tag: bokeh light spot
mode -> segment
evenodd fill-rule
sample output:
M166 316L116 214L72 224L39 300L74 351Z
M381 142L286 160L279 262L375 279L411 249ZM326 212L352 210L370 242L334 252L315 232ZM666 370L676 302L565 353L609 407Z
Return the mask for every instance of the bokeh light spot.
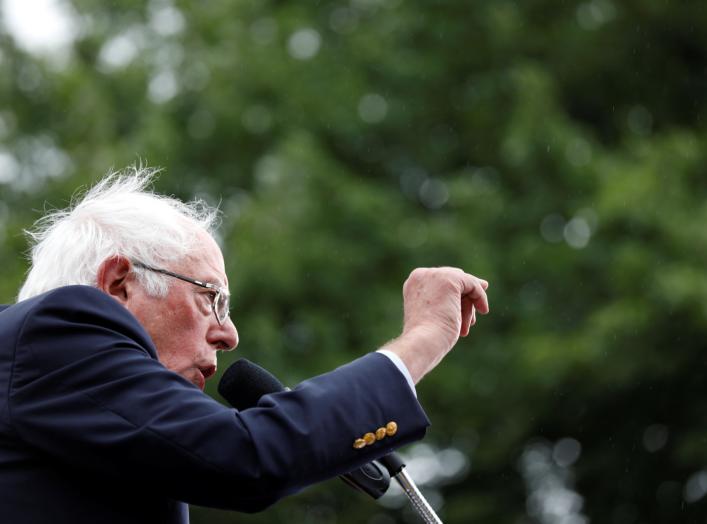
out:
M438 209L444 206L449 201L449 192L446 183L440 179L430 178L421 183L419 193L419 197L422 204L429 209Z
M563 235L568 245L576 249L581 249L587 246L591 237L591 230L586 220L581 217L574 217L566 224L563 231Z
M287 47L289 52L292 57L301 60L307 60L313 58L319 51L321 44L321 38L318 32L311 28L305 28L297 31L290 36Z
M650 453L654 453L665 447L667 443L669 434L668 429L665 425L659 424L653 424L646 428L643 434L643 444L645 449Z
M157 104L165 103L172 99L178 93L178 83L174 72L168 70L157 73L150 81L148 87L148 95L151 101Z
M378 94L372 93L363 96L360 100L358 106L358 112L359 116L364 122L372 124L378 123L385 119L388 111L388 104L384 97Z
M570 466L575 463L581 454L581 443L575 439L571 438L563 438L554 445L552 455L553 459L558 466L565 468Z
M560 243L563 239L563 233L565 226L565 220L561 215L554 213L544 217L540 225L540 231L541 235L547 242L554 243Z

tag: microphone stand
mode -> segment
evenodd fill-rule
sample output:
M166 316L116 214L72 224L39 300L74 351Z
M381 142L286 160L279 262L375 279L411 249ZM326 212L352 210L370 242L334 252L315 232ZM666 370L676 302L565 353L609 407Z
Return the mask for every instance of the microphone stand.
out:
M391 477L394 477L411 502L413 506L426 524L443 524L441 520L426 500L412 479L404 469L405 465L400 457L396 453L392 453L381 458L377 459L388 471Z

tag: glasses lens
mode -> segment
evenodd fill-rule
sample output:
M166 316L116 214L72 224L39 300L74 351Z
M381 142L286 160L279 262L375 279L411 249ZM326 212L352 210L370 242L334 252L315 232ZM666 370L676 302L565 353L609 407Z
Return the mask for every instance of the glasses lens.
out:
M216 296L214 302L214 310L216 314L219 323L225 322L229 315L229 297L223 292L219 291Z

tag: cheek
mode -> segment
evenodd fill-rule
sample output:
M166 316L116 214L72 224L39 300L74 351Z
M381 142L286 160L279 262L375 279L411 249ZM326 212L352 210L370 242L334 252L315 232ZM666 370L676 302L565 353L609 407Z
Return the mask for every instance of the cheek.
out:
M157 349L160 362L169 369L176 372L183 371L193 366L200 347L203 345L203 335L200 338L201 314L197 311L182 304L174 304L157 317L151 334Z

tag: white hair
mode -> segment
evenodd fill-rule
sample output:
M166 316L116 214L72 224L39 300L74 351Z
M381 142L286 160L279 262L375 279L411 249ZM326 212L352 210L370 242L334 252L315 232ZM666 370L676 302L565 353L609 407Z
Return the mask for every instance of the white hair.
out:
M201 232L213 235L219 212L202 201L185 203L177 199L154 193L149 187L159 170L138 165L119 172L110 173L81 197L74 198L69 208L52 212L38 220L31 230L26 231L31 243L31 266L17 299L23 300L61 286L79 284L96 286L99 266L107 259L119 255L157 268L171 261L179 261L190 255L197 246ZM154 272L134 267L138 280L150 295L163 296L167 293L170 279Z

